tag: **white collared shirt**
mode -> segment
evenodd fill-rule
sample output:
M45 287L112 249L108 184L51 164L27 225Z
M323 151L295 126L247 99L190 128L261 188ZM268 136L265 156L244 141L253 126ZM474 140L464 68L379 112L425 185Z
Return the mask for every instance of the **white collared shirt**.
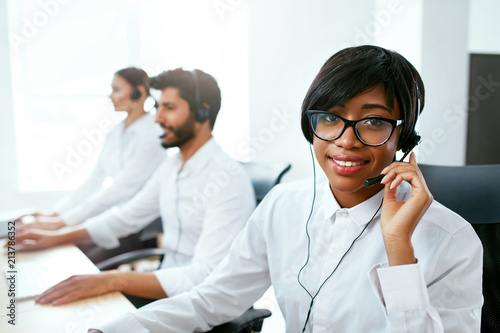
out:
M107 212L86 222L85 226L93 241L101 247L110 248L118 246L119 238L138 231L160 215L162 219L163 229L162 246L167 254L160 270L155 273L166 294L171 296L190 289L204 279L225 255L235 237L241 230L255 207L255 197L250 179L239 163L231 159L217 144L213 137L193 155L184 165L180 152L167 158L139 193L127 203L119 207L114 207Z
M380 227L379 212L342 261L334 274L324 285L315 300L306 332L479 332L482 301L482 245L470 224L437 202L433 202L416 228L412 238L418 264L389 267ZM272 285L289 333L301 332L311 301L310 297L297 281L298 272L307 260L306 222L310 213L313 194L312 186L291 183L275 187L251 216L244 230L235 241L229 254L204 282L189 292L175 297L154 302L134 312L123 315L99 327L105 333L122 332L126 329L136 332L189 332L206 331L212 326L226 322L242 313L260 297ZM313 296L331 273L351 244L374 214L381 203L383 191L357 206L349 209L341 209L329 189L327 181L325 177L318 185L314 208L308 227L311 243L309 260L300 277L302 283ZM404 182L398 189L398 200L407 200L411 194L410 186Z
M115 205L122 204L130 199L139 191L165 158L166 153L158 137L161 133L160 125L154 123L154 117L149 114L145 114L126 128L124 120L117 124L107 133L104 145L100 153L94 170L84 183L71 195L57 203L53 208L69 226L79 224L91 217L96 216ZM112 178L112 184L107 188L104 183L108 178Z

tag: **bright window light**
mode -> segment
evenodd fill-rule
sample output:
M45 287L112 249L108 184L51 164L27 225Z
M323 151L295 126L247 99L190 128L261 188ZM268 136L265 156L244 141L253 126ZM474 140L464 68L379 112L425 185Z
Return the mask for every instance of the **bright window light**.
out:
M217 9L212 2L203 0L185 1L128 1L9 0L8 5L9 30L18 168L19 191L45 191L74 189L89 175L100 151L106 130L126 116L114 111L108 98L112 76L116 70L129 66L142 67L151 77L165 70L181 67L188 69L198 68L214 76L220 85L222 93L222 106L213 134L223 148L236 159L247 160L248 142L248 54L247 11L245 3Z

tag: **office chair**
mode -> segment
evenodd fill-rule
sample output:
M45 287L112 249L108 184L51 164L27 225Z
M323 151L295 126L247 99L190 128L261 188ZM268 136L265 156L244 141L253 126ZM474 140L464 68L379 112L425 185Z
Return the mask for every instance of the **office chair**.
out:
M476 165L452 167L448 166L419 165L429 189L436 200L457 213L472 224L482 243L484 251L483 266L483 290L484 304L482 309L481 332L500 332L500 285L499 281L500 277L500 165Z
M282 178L291 168L291 164L284 164L278 163L266 165L262 164L249 162L250 163L241 163L251 179L255 194L256 204L258 205L269 191L280 182ZM209 333L243 333L260 332L265 318L271 316L271 312L265 309L255 309L252 307L239 317L229 322L213 328ZM163 259L165 254L163 250L159 248L151 248L132 251L103 261L96 265L101 270L105 270L115 268L120 265L138 260L156 256L160 257L160 263ZM161 233L161 220L153 223L141 231L145 233L149 237L156 232Z

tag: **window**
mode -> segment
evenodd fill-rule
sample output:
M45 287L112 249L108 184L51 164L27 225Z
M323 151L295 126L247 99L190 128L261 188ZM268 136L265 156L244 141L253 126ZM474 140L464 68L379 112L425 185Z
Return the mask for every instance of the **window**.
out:
M247 12L245 4L227 5L222 10L209 1L128 1L8 0L9 31L17 153L19 191L42 191L72 189L78 186L90 173L100 150L107 129L125 116L114 112L108 97L112 75L118 69L132 65L142 67L152 76L165 70L181 67L188 69L199 68L215 76L222 90L222 107L213 134L227 152L235 158L244 160L248 138L248 107Z

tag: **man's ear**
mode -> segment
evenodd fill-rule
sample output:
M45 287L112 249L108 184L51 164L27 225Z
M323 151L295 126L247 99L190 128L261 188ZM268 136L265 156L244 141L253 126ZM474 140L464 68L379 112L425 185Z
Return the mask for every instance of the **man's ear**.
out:
M210 111L210 107L206 102L202 102L204 103L201 103L201 106L206 109Z

